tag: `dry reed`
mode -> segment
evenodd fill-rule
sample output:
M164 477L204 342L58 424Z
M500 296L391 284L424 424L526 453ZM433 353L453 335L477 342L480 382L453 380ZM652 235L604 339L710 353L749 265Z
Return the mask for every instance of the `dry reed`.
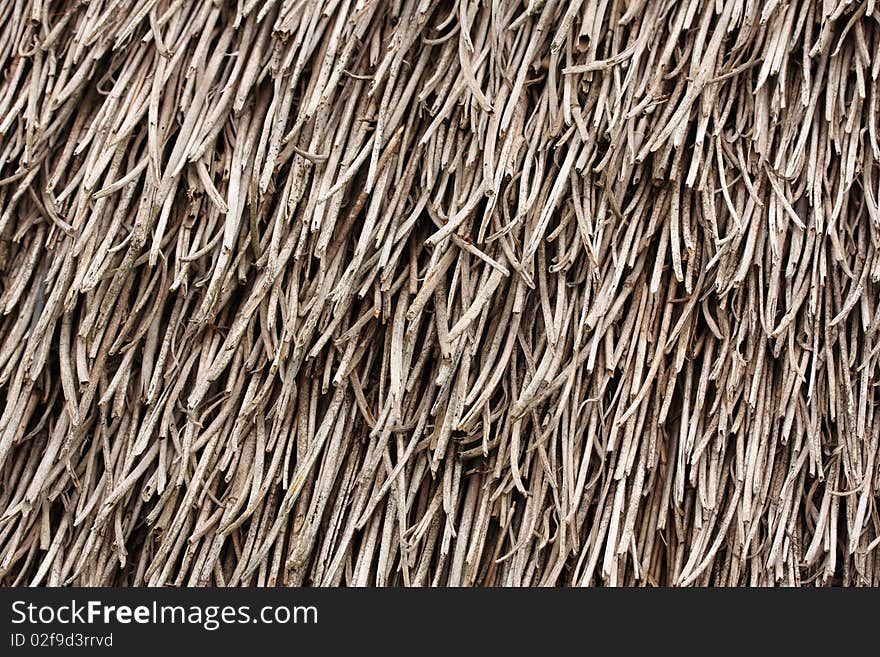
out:
M858 585L880 584L880 390L880 144L880 9L873 0L559 0L434 2L427 0L7 0L0 5L0 578L7 585Z

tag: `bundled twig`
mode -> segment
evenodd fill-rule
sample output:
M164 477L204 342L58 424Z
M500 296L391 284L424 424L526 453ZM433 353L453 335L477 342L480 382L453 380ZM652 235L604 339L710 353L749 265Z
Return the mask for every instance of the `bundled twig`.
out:
M0 582L9 585L880 585L880 377L880 81L880 9L874 1L632 0L445 2L423 0L9 0L0 6Z

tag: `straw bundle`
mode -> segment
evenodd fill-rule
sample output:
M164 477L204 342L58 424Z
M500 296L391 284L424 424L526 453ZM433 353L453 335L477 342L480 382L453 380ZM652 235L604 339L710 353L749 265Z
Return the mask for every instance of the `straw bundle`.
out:
M560 0L434 2L427 0L8 0L0 6L0 579L6 585L859 585L880 583L880 519L878 515L880 199L880 9L873 0Z

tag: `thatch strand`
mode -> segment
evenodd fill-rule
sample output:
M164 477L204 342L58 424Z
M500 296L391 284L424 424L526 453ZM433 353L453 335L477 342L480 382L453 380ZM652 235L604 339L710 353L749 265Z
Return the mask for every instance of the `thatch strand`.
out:
M654 0L520 1L336 0L11 0L0 4L0 578L6 585L880 585L880 376L880 109L880 10L873 1Z

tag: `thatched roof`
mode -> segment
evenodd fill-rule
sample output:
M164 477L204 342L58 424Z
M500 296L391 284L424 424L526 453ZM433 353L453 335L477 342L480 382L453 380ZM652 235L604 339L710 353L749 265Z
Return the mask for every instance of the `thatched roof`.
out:
M539 1L293 0L12 0L0 4L0 578L2 584L357 585L859 585L880 583L880 520L878 515L880 199L880 9L874 1L632 0Z

